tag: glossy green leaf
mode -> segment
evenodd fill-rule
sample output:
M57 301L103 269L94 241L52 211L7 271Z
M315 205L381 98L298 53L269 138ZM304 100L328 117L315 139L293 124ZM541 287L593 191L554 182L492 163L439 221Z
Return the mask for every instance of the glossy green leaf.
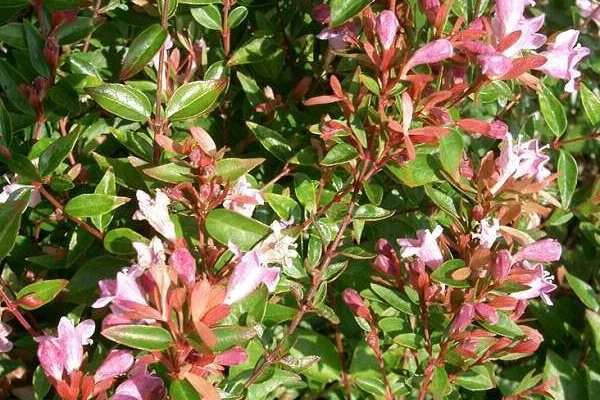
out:
M95 189L95 193L97 194L116 195L116 178L114 173L112 169L107 169L103 177L98 184ZM105 228L109 225L113 218L113 213L107 213L100 215L91 217L92 222L100 231L104 231Z
M458 181L460 176L459 171L460 163L462 159L463 149L463 141L461 133L457 130L452 130L451 134L445 136L440 139L440 150L439 155L442 166L447 173L456 181Z
M373 291L378 296L394 308L404 313L409 315L413 314L412 307L411 303L405 295L399 292L387 287L378 284L372 283L370 286Z
M316 206L317 208L316 199L317 194L316 192L316 188L312 180L306 175L302 173L295 173L294 176L294 188L296 196L300 202L306 209L312 213L316 212Z
M284 162L288 160L291 155L292 150L289 144L289 140L285 139L282 135L275 131L247 120L246 125L264 147L279 159Z
M489 363L485 365L476 365L472 366L466 371L458 375L455 380L455 384L472 391L478 391L491 389L496 386L492 367Z
M350 19L356 16L374 0L332 0L330 4L331 11L330 18L330 24L333 28L341 25Z
M333 146L327 153L320 163L325 166L331 166L345 163L350 161L356 158L359 154L357 150L351 145L346 143L340 143Z
M27 179L38 182L42 180L36 168L31 161L26 157L20 154L16 153L12 153L12 157L9 159L5 159L3 160L11 171Z
M27 206L27 201L21 200L17 200L4 203L0 203L0 260L4 258L12 249L15 243L20 225L21 219L21 215Z
M263 60L273 54L277 50L277 46L272 37L260 37L249 40L250 41L239 47L234 51L227 63L228 66L232 66L253 63Z
M577 163L571 154L563 150L560 153L558 163L558 186L561 199L561 203L564 209L568 209L569 206L577 185L578 171Z
M110 83L87 89L87 91L100 106L109 112L122 118L133 121L144 122L148 120L151 116L152 108L150 101L144 93L132 87L121 84L116 84Z
M167 19L169 19L173 17L177 11L178 6L179 2L178 0L169 0L168 5L167 15ZM165 0L157 0L157 8L159 12L159 15L163 16L164 6Z
M195 81L183 85L176 90L167 104L166 111L166 117L174 121L192 118L208 113L214 108L219 97L226 87L228 81L222 80Z
M391 173L402 183L410 187L416 187L425 185L431 183L440 181L439 170L439 163L433 155L426 153L417 151L417 155L415 159L401 166L396 164L391 163L386 166Z
M50 74L50 68L44 57L44 41L38 28L35 27L26 20L23 24L24 31L29 57L33 67L39 75L47 78Z
M166 29L162 28L159 23L151 25L139 34L131 43L123 61L120 73L119 80L125 80L131 77L144 68L158 52L166 40L168 33Z
M230 29L232 29L240 25L246 18L248 14L248 10L246 7L242 6L238 6L231 11L228 18L228 25Z
M188 166L180 164L172 163L160 165L159 166L150 168L144 168L143 173L153 178L164 182L171 183L191 182L194 178L193 177L192 170Z
M41 307L50 302L64 289L68 282L67 280L59 279L47 280L33 283L21 289L15 296L20 307L26 310L33 310Z
M185 380L173 380L170 385L169 390L169 395L172 400L200 400L200 396L196 391L191 385L190 383Z
M66 205L64 211L69 215L80 218L90 217L105 214L121 206L129 201L130 199L126 197L121 197L103 194L95 194L83 194L73 198Z
M124 255L135 254L135 250L133 246L133 242L149 243L149 240L143 236L129 228L116 228L106 233L103 242L106 250L114 254Z
M353 218L357 219L369 221L377 221L385 219L390 217L395 213L393 212L371 204L366 204L358 207L354 212Z
M120 325L107 328L102 331L102 335L115 342L131 348L150 351L160 351L165 350L173 344L173 339L170 332L161 327L155 326L133 325Z
M0 26L0 41L13 47L21 49L27 49L27 41L26 43L24 28L22 23L12 22Z
M46 149L39 157L39 168L42 176L46 176L54 172L73 149L80 135L81 131L80 129L75 129L66 136L60 138L55 141L49 146Z
M195 21L207 29L221 31L221 13L218 7L212 4L206 6L195 8L190 9L191 14Z
M216 174L226 181L235 181L253 169L262 164L266 160L263 158L252 158L248 159L234 158L226 158L218 161L216 165Z
M431 275L431 279L437 282L446 284L453 287L461 288L465 288L470 287L469 281L463 280L458 280L452 277L454 272L461 269L466 268L465 263L462 259L452 259L445 262L440 266L433 271Z
M205 221L205 227L208 233L212 238L225 245L231 242L246 251L250 249L259 241L269 234L271 228L257 221L230 210L224 209L217 209L210 212Z
M504 336L511 338L516 338L523 337L524 333L514 321L503 312L498 311L498 320L496 324L492 324L482 321L479 322L482 327L491 332Z
M561 103L554 95L551 90L544 85L540 83L538 95L540 108L543 117L550 130L554 133L556 137L560 137L565 132L567 125L567 120L565 111Z
M591 125L596 127L600 126L600 97L589 89L585 84L581 83L580 86L580 91L581 101L587 118Z
M598 312L600 309L600 304L597 296L594 290L591 285L575 276L570 274L567 271L566 275L569 285L573 290L577 296L585 306L595 312Z

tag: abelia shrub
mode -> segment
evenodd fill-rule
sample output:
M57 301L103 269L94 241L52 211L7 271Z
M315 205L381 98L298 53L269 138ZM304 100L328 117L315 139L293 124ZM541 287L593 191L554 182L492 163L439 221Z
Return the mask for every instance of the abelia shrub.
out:
M600 187L598 177L600 118L598 35L600 4L594 1L332 0L327 2L240 0L4 0L0 5L0 159L6 183L0 194L1 323L0 330L2 398L88 400L325 398L329 399L592 398L600 380L600 308L597 261L600 244Z

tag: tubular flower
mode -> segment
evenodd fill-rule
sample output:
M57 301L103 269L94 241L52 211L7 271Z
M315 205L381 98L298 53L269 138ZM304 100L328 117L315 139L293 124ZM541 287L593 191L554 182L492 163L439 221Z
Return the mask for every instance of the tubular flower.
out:
M272 233L257 246L257 250L261 263L266 265L271 264L280 264L288 267L292 265L292 260L298 256L296 249L297 246L293 237L283 234L282 230L286 228L290 223L286 222L275 221L270 225Z
M480 245L486 248L491 248L494 243L499 236L498 232L500 228L499 220L495 218L487 219L478 222L478 232L470 234L474 239L478 239Z
M529 0L496 0L495 15L491 22L494 35L498 42L515 32L519 32L519 38L501 52L505 57L513 57L519 54L523 50L532 50L541 47L546 41L546 36L537 33L543 25L545 17L543 14L533 18L528 19L523 16L527 4L531 5L536 4Z
M38 351L38 359L47 376L51 377L58 381L62 381L64 372L69 374L79 369L83 360L84 351L82 346L92 344L91 338L95 329L95 323L92 319L85 320L76 326L66 317L62 317L59 322L58 327L58 337L46 336L42 336L35 339L39 344Z
M403 70L405 75L407 71L419 65L437 63L453 56L454 54L454 50L452 45L447 39L439 39L425 45L416 51L407 62Z
M518 300L526 300L534 298L541 297L544 302L549 305L553 305L553 304L548 294L556 289L558 287L553 282L554 277L549 272L544 270L542 264L537 264L532 268L527 268L525 263L524 267L518 268L513 268L513 272L510 276L509 279L516 282L521 283L529 287L528 289L521 291L511 293L510 296Z
M565 86L565 91L570 93L575 92L575 80L582 75L576 68L577 65L582 59L590 54L590 50L577 43L580 31L572 29L559 33L556 37L554 43L548 45L548 50L540 54L546 58L546 63L536 69L552 77L569 81Z
M580 11L580 15L584 18L589 18L592 20L600 27L600 2L593 0L576 0L576 5Z
M230 244L230 250L236 254L238 261L229 280L226 297L224 301L227 304L232 304L242 299L251 293L263 282L271 293L274 291L280 278L280 272L279 268L263 267L258 250L254 249L242 255L236 247Z
M233 188L231 189L223 203L223 207L239 213L248 217L251 217L256 206L264 204L264 199L260 191L260 190L252 188L245 177L240 177Z
M437 226L432 233L429 229L417 231L417 239L403 238L397 239L398 244L401 246L401 257L408 257L415 256L418 258L430 268L434 269L441 265L443 261L443 257L440 249L436 241L437 238L442 234L443 230L442 226Z
M139 205L139 210L133 215L133 219L140 220L147 220L150 225L158 232L170 241L174 241L176 238L175 228L169 216L168 207L170 201L166 194L159 190L156 190L156 195L155 199L151 199L150 195L140 190L137 190L136 195Z

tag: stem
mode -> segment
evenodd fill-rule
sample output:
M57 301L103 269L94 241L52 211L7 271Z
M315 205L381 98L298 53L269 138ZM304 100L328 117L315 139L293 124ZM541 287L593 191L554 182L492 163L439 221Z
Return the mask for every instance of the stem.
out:
M14 301L8 297L4 290L2 286L0 286L0 295L6 304L7 308L15 317L20 323L28 332L32 337L38 336L34 329L33 329L29 323L21 313Z
M222 33L223 47L226 61L229 58L230 52L230 40L229 17L229 13L231 6L231 0L224 0L223 3L224 8L223 9L223 15L222 30L221 28Z
M35 184L37 189L55 208L62 215L66 216L70 220L90 233L100 240L104 240L104 234L80 219L76 217L64 213L64 206L50 193L39 183Z
M161 156L162 150L156 139L156 135L161 135L163 132L165 122L161 118L162 106L163 81L165 58L165 44L164 42L159 51L159 62L157 74L157 86L155 98L155 117L153 123L152 123L155 136L153 140L153 159L154 163L158 162ZM168 14L169 0L164 0L161 18L161 25L164 29L168 29Z
M93 7L92 12L92 20L95 22L99 14L99 10L101 5L102 0L96 0L96 2ZM83 44L82 52L85 53L88 51L93 32L92 32L87 35L87 36L84 41L84 46Z

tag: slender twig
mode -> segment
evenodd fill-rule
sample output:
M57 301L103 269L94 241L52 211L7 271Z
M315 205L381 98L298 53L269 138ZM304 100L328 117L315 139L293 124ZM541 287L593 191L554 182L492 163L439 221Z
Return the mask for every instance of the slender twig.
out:
M162 119L161 115L162 111L163 79L165 64L166 42L160 48L158 69L157 74L157 85L155 99L155 116L152 124L155 136L153 140L153 160L156 164L159 160L162 152L162 150L156 139L156 136L163 134L164 127L165 123ZM168 14L169 0L164 0L161 18L161 25L164 29L168 29Z
M55 208L60 214L66 216L70 220L77 225L81 227L93 235L98 239L103 240L104 234L77 217L72 216L68 214L64 213L64 206L50 193L44 188L42 184L39 183L35 184L37 189Z
M92 9L92 19L95 23L97 19L99 14L99 10L102 3L102 0L96 0L96 1ZM84 41L84 46L83 44L82 52L85 53L88 51L93 32L90 32L86 37Z
M7 294L5 293L4 289L0 284L0 295L6 304L6 308L11 312L20 323L28 332L32 337L36 337L38 335L29 323L21 313L18 307L13 300L9 298Z

